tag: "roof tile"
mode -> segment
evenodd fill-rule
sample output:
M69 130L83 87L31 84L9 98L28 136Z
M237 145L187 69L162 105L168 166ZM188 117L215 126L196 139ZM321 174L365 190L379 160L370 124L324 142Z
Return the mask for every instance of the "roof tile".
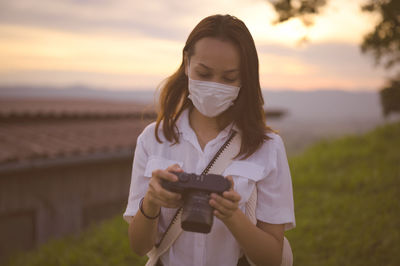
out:
M48 112L48 115L65 112L87 114L89 112L99 113L104 115L113 112L118 115L111 118L106 116L99 118L84 118L80 117L65 119L61 116L57 119L50 120L35 118L24 120L0 119L0 165L9 162L31 161L38 159L48 159L81 155L89 155L95 153L105 153L131 149L133 155L133 150L137 137L143 129L151 120L143 120L124 116L128 113L140 112L144 106L131 103L100 102L82 101L74 102L70 100L66 101L59 100L50 102L31 100L20 100L6 101L2 99L0 103L0 114L5 115L17 112L20 116L27 115L31 117L32 113L38 114Z

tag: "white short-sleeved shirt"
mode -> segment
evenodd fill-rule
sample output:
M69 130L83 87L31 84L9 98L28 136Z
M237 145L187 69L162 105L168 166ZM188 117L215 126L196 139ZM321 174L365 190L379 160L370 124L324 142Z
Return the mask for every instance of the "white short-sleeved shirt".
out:
M242 197L238 207L244 212L245 203L249 198L254 187L257 183L257 193L256 218L261 221L273 224L285 224L285 231L295 227L294 207L291 176L284 145L280 136L274 133L267 133L272 138L267 141L253 154L245 160L234 160L226 169L222 175L226 176L231 175L234 181L235 189ZM176 124L180 135L180 144L171 145L164 137L160 128L159 135L163 143L157 142L154 134L155 122L147 126L138 138L135 153L133 164L130 190L127 208L122 217L129 223L138 210L140 199L145 195L152 172L156 169L164 169L173 164L178 164L185 172L200 174L229 136L232 125L221 131L217 137L206 144L203 151L199 144L195 133L189 124L188 110L184 110ZM210 234L203 234L184 231L166 253L160 257L164 265L184 266L191 265L225 265L229 266L236 265L240 255L240 246L228 229L218 218L214 217L214 221ZM159 236L165 231L177 209L162 208L158 226Z

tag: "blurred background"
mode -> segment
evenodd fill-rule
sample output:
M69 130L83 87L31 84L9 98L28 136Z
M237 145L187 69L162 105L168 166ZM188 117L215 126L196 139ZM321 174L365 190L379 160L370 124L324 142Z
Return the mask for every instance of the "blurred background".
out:
M129 249L127 226L122 220L122 213L126 207L136 139L144 127L155 119L158 86L180 66L183 46L190 32L201 19L212 14L231 14L243 20L253 36L259 56L260 76L268 124L282 135L289 159L294 187L297 228L287 233L294 252L295 265L399 265L400 259L398 252L400 236L400 75L400 3L395 0L205 0L201 1L51 0L0 0L0 264L12 265L143 265L145 258L137 258Z

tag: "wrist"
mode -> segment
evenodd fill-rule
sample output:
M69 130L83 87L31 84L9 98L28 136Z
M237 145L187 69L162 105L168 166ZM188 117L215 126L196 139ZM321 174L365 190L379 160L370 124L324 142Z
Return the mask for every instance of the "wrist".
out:
M151 202L147 196L143 197L140 204L140 210L145 217L149 219L156 219L159 215L161 210L161 206L158 205Z
M237 210L233 212L233 214L229 217L223 220L223 222L227 227L231 227L232 226L240 219L239 217L241 213L242 213L240 209L237 209Z

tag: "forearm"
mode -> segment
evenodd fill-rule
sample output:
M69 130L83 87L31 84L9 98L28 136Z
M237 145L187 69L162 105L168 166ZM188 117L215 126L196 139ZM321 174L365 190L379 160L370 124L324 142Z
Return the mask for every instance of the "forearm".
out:
M224 221L225 224L239 243L244 252L249 258L253 262L257 265L280 265L282 257L282 242L281 242L271 234L262 230L250 222L243 212L238 209L230 218Z
M138 255L143 256L152 249L154 245L156 240L158 223L158 218L154 219L148 219L138 210L132 221L129 225L128 233L132 250ZM160 207L152 204L145 197L143 201L143 209L146 215L153 217L157 215L160 211Z

